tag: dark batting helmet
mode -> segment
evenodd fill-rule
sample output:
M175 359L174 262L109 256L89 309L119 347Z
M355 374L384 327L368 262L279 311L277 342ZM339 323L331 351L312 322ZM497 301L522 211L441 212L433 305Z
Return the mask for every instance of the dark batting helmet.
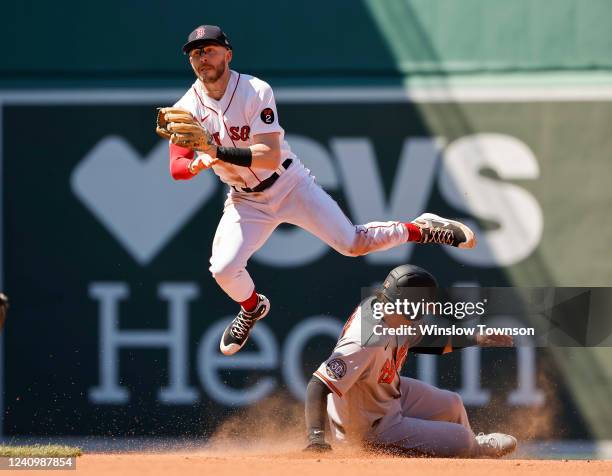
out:
M389 301L394 301L408 299L414 300L417 296L422 298L435 296L435 291L416 290L413 288L437 288L438 285L436 279L429 272L422 268L414 265L407 264L394 268L388 275L383 284L382 297Z

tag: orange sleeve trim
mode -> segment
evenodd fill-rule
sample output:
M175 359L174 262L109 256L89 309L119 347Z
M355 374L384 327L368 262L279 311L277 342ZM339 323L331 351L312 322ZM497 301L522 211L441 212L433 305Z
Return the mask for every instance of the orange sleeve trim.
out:
M451 339L450 336L443 350L443 354L449 353L453 351L453 348L451 343Z
M330 381L317 370L318 371L315 371L313 375L320 379L328 388L340 397L342 397L343 396L341 392L334 385L331 381Z

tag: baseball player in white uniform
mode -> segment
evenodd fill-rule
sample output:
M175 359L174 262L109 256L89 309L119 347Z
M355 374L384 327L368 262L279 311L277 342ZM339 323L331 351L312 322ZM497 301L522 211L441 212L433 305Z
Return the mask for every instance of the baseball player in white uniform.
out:
M329 420L332 441L363 444L367 447L386 450L398 454L444 457L500 457L513 451L518 443L514 437L500 433L474 435L460 396L456 393L440 389L414 379L400 376L401 369L409 352L442 354L454 349L472 345L493 346L512 346L512 338L508 336L447 337L433 339L422 335L384 335L373 345L368 345L371 334L374 304L406 299L412 287L436 288L437 284L432 275L418 266L404 265L393 269L385 281L384 289L363 301L348 320L330 357L318 367L308 385L306 403L306 421L309 443L306 449L312 451L327 451L332 449L325 439L325 419ZM406 322L405 316L389 314L376 323L388 328L397 328Z
M170 171L174 179L191 179L209 167L230 187L222 216L214 238L210 270L220 287L241 306L240 312L223 334L219 348L226 355L234 354L244 345L253 326L269 312L270 302L265 296L256 292L255 284L246 269L247 261L265 242L279 224L288 223L298 226L317 236L343 255L357 256L394 247L409 242L436 243L465 248L472 248L476 242L473 232L464 224L426 213L408 224L397 221L375 222L359 225L353 225L336 203L315 181L309 170L305 168L284 139L284 131L279 122L273 91L269 85L260 79L231 70L232 48L228 38L218 26L202 25L193 30L183 48L197 79L192 86L176 104L174 108L186 109L215 140L195 151L170 142Z

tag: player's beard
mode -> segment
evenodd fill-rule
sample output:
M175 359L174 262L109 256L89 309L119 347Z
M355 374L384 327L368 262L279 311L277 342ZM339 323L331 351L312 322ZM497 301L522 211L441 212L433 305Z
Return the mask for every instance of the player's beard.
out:
M201 81L206 84L215 83L220 79L225 72L226 68L227 67L225 63L221 63L220 65L214 66L210 69L203 71L200 76Z

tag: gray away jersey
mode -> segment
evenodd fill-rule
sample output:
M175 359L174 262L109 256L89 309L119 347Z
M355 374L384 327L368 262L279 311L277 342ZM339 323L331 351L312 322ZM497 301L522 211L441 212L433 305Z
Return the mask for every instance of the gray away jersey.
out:
M322 381L332 392L328 397L327 411L335 440L374 440L376 435L398 423L401 419L400 392L400 371L406 359L409 346L414 346L420 340L420 336L388 336L377 339L376 346L362 346L362 319L373 319L371 309L373 297L363 301L346 323L342 333L330 357L320 365L313 375ZM375 322L387 328L383 320ZM368 336L364 336L363 342L367 341Z

